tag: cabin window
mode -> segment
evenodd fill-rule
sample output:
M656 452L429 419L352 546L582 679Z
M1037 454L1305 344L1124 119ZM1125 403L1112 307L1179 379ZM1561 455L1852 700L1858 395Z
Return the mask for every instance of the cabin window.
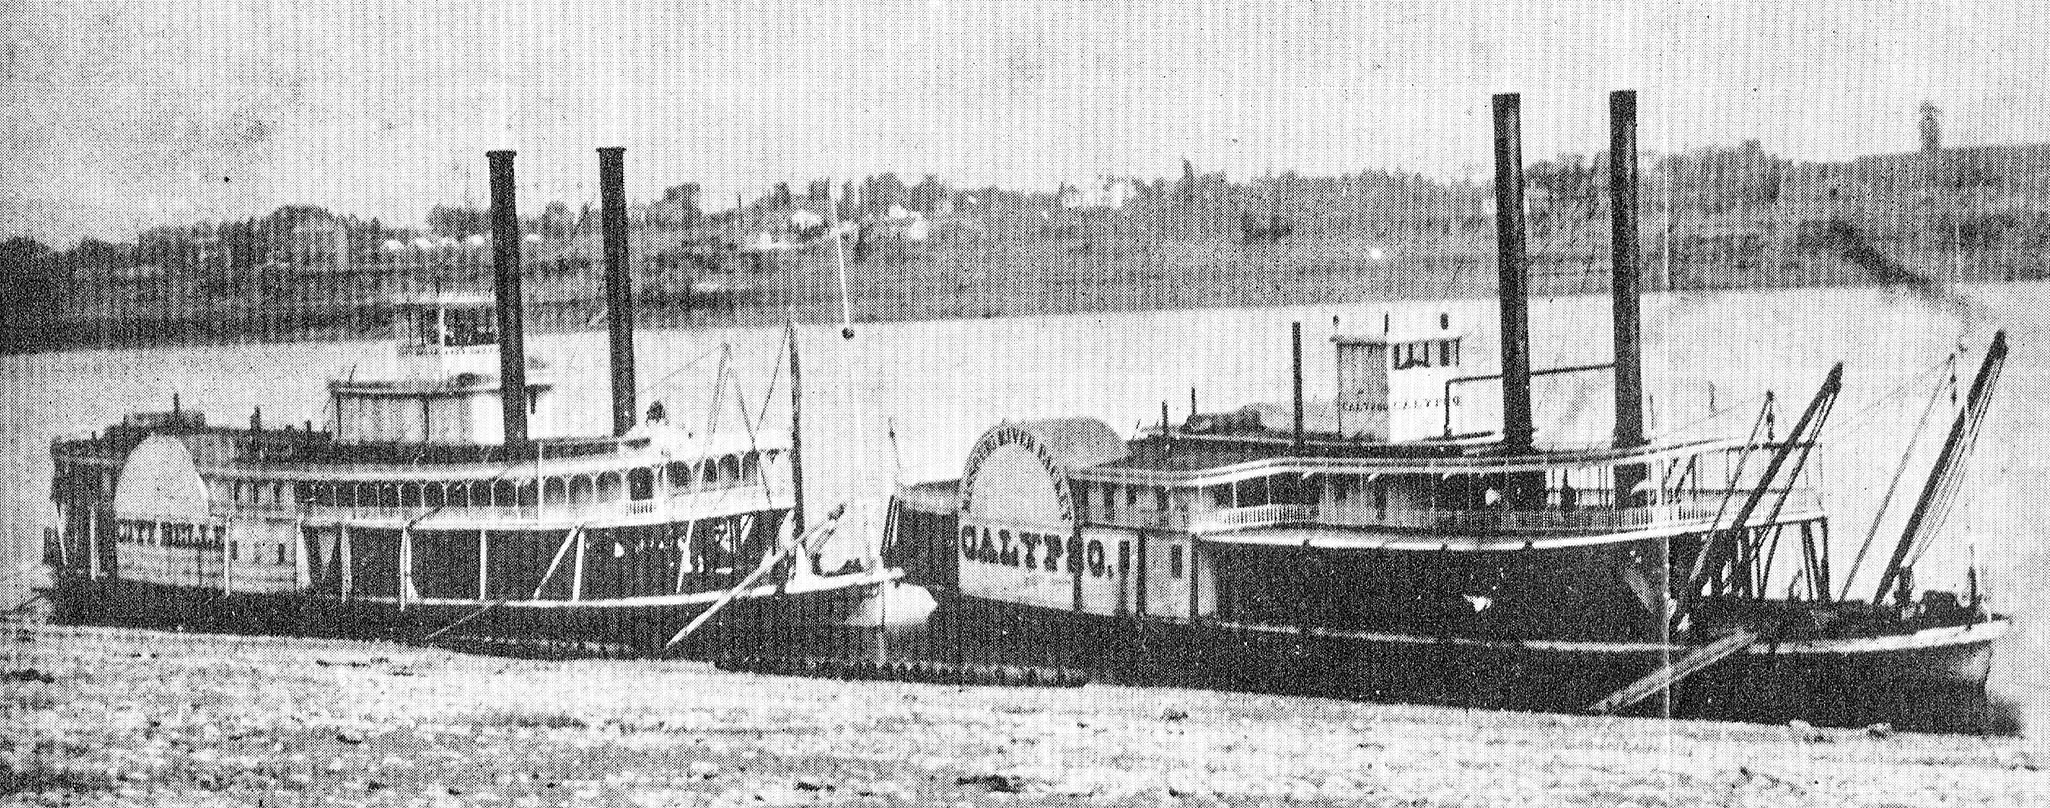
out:
M515 495L518 505L529 508L536 506L538 501L538 485L534 482L529 481L518 484Z
M760 473L760 457L758 452L750 451L742 456L740 471L740 478L744 484L751 484L759 481Z
M1385 484L1377 480L1372 486L1373 502L1377 519L1385 519L1387 514L1388 500L1388 494Z
M469 483L455 482L448 485L445 497L448 507L465 508L470 507L469 496Z
M1233 506L1232 488L1230 484L1208 487L1214 506L1218 508L1229 508Z
M654 480L654 470L647 468L636 468L629 470L627 477L628 498L635 501L646 501L653 498Z
M275 545L276 553L276 563L281 565L286 563L286 545L282 543Z
M243 502L245 485L241 481L237 481L231 484L231 500L238 503Z
M709 488L716 487L718 483L717 474L717 464L709 459L701 461L699 479L703 488Z
M1170 505L1170 497L1169 490L1164 487L1159 487L1155 489L1155 498L1157 510L1163 513L1167 513L1171 510Z
M1090 506L1092 485L1086 482L1077 481L1071 484L1072 494L1074 498L1074 507L1076 512L1085 516L1090 513Z
M1139 486L1126 486L1125 491L1126 500L1125 503L1128 508L1137 509L1139 498Z
M729 455L720 458L719 463L720 478L724 482L730 484L737 484L741 479L739 460L737 456Z
M432 482L423 484L422 489L423 505L430 508L441 508L445 503L444 490L441 483Z
M240 561L239 547L240 542L231 542L228 544L229 558L230 561Z
M1454 355L1454 342L1449 340L1438 342L1439 356L1439 366L1449 367L1455 364Z
M400 504L405 507L417 507L421 505L423 500L421 486L414 482L406 482L400 488Z
M667 469L668 480L671 487L680 492L687 492L692 488L693 478L690 467L687 463L679 461L668 464Z
M505 480L500 480L492 483L491 488L492 504L499 506L512 506L518 503L518 490L513 482Z
M471 507L484 507L491 504L491 486L489 482L480 480L469 483L469 500Z
M568 488L568 500L570 505L575 506L588 505L595 500L595 487L590 477L578 476L570 478Z
M1172 545L1169 551L1169 565L1170 577L1178 579L1182 578L1184 574L1184 562L1183 547L1179 545Z
M287 485L281 482L279 483L274 483L272 487L272 504L281 505L288 502Z
M1116 518L1116 502L1119 488L1114 484L1106 483L1103 486L1103 514L1106 519Z
M618 502L621 498L623 493L623 483L621 475L617 472L607 472L599 475L597 491L599 502L604 503Z
M496 342L495 312L489 308L463 308L459 309L448 309L443 312L444 321L443 336L446 345L458 347L492 344Z

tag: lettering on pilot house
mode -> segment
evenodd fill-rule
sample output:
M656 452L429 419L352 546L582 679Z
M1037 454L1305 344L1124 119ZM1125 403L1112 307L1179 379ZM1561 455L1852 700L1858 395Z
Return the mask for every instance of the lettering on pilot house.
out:
M960 492L960 510L965 513L973 511L974 482L983 464L993 452L1003 447L1015 445L1032 453L1047 474L1057 500L1061 522L1072 523L1074 517L1071 494L1066 477L1056 460L1032 432L1013 426L1003 426L991 431L976 446L969 457Z
M1054 533L966 524L961 528L959 544L964 560L1053 573L1073 573L1085 568L1094 577L1114 574L1106 559L1106 551L1100 539L1084 541L1080 536L1063 537ZM1068 481L1058 461L1033 432L1010 425L991 430L976 446L969 457L960 492L960 512L972 515L977 477L987 459L999 449L1013 445L1030 453L1037 460L1054 495L1060 524L1075 523L1072 495Z

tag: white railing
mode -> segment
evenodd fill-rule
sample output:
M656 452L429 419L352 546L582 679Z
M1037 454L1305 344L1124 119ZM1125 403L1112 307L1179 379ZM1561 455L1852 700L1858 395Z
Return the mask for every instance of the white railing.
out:
M1495 509L1469 510L1382 510L1363 505L1273 504L1198 512L1193 518L1170 520L1184 523L1191 532L1224 532L1284 526L1320 526L1410 529L1438 532L1573 534L1617 533L1685 526L1708 529L1719 519L1725 522L1735 518L1735 503L1725 511L1721 496L1619 509L1612 508L1523 510ZM1794 491L1778 516L1782 521L1818 517L1822 511L1819 496L1811 491ZM1178 527L1166 524L1141 524L1112 520L1114 525ZM1750 524L1763 524L1768 513L1753 513Z
M593 524L612 522L644 522L652 518L688 519L693 515L713 516L786 505L787 495L773 499L765 486L739 486L682 494L663 500L620 500L611 502L575 504L557 503L523 505L355 506L307 504L251 507L244 506L244 511L299 515L310 519L360 522L439 523L502 523L563 522Z

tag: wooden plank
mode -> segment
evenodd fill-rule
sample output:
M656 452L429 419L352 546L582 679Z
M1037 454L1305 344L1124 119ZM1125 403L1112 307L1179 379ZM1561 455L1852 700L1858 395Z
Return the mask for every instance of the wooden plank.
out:
M1735 654L1759 639L1759 634L1748 629L1735 629L1714 641L1699 647L1590 706L1589 711L1596 714L1609 714L1628 707L1669 689L1686 678Z

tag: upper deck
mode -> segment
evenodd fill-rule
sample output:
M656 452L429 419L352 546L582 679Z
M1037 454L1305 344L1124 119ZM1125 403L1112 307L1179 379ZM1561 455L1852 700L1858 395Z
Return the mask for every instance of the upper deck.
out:
M1067 525L1183 532L1209 541L1363 549L1512 550L1642 540L1735 527L1743 501L1760 489L1767 456L1784 445L1733 439L1696 440L1622 448L1606 446L1504 454L1498 446L1434 441L1391 444L1313 438L1302 443L1260 435L1194 435L1164 430L1119 443L1108 442L1108 428L1083 429L1070 422L1005 426L984 437L961 482L908 487L899 497L907 508L1065 534ZM1824 519L1821 499L1799 476L1775 480L1764 492L1771 504L1743 516L1748 527Z
M639 524L709 514L790 506L789 455L782 445L754 445L740 435L696 436L674 430L650 430L620 438L550 439L509 445L359 444L333 442L325 433L294 429L234 429L208 425L190 412L133 419L90 437L53 442L53 498L113 501L143 453L146 465L176 466L148 471L191 482L180 486L202 492L203 508L218 516L240 515L370 524L564 526L574 523ZM140 453L138 446L168 440L176 451Z

